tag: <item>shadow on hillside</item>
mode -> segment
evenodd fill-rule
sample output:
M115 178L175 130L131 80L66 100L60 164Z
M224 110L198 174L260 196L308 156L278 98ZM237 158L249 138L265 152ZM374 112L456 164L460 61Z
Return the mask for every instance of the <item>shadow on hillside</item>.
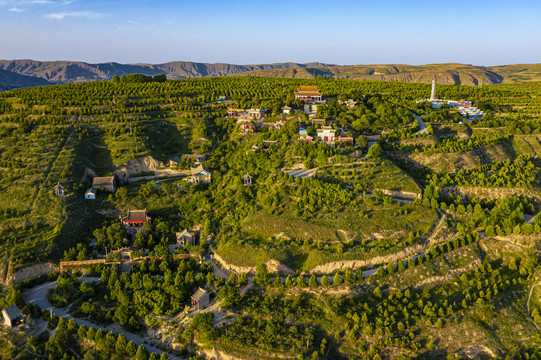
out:
M518 156L512 144L512 139L508 140L504 140L500 142L493 145L484 146L473 150L472 153L479 157L480 161L480 165L488 164L490 163L508 160L509 158L512 162ZM494 154L495 151L489 152L489 148L492 148L494 146L499 147L506 157L500 157L498 153Z
M93 128L88 130L92 134L82 138L75 150L75 160L72 167L72 172L74 176L74 181L79 182L85 176L86 169L90 169L98 176L103 176L112 174L114 167L111 152L108 148L105 142L106 134L104 130L100 128Z
M63 204L63 224L56 238L55 255L57 259L63 257L63 252L81 242L84 243L92 237L92 231L109 219L95 211L96 206L106 209L112 207L107 199L108 193L98 193L97 200L85 200L84 194L90 183L90 178L86 176L88 168L100 176L111 174L113 169L111 153L105 144L105 132L101 129L93 128L88 130L88 135L84 135L75 147L75 154L72 166L72 176L73 184L80 184L80 180L84 180L84 184L72 189L64 199Z
M151 120L147 120L143 125L143 130L146 137L145 144L150 156L159 161L166 162L175 154L182 154L190 152L189 145L191 135L190 126L181 127L179 128L176 123L168 119L159 119L155 116L160 114L158 112Z

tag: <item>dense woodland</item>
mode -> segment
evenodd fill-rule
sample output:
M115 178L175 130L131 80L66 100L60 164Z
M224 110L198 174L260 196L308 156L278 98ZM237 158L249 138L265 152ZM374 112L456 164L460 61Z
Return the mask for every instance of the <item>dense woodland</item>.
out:
M57 281L46 295L50 304L97 325L119 325L119 330L149 338L148 342L172 355L196 358L209 347L243 359L281 358L312 359L336 358L371 359L461 358L465 349L476 347L499 358L530 359L539 358L541 315L539 260L541 225L540 159L541 147L541 83L473 87L453 85L438 87L438 98L470 101L487 113L483 119L468 121L452 108L433 109L423 100L431 90L427 84L341 80L319 78L310 80L240 77L168 80L161 76L132 75L107 81L49 86L0 92L0 250L3 284L23 268L39 263L93 259L105 255L111 263L58 271L36 280L2 289L0 309L15 303L38 324L46 320L50 331L39 336L11 335L0 351L7 359L25 349L21 358L116 358L159 359L157 355L117 334L82 327L25 304L21 293L41 282ZM206 154L203 165L213 173L211 184L190 184L186 171L197 165L185 159L170 168L180 175L166 179L123 182L115 193L99 192L95 201L83 199L92 177L109 175L143 157L164 171L173 155ZM354 140L352 144L305 143L298 138L300 126L313 135L321 125L314 125L292 93L300 85L317 85L328 102L318 107L316 117ZM227 107L266 109L265 123L282 121L284 126L243 135L235 118L227 116ZM132 238L117 219L129 209L146 209L151 220ZM190 297L201 286L222 309L194 314ZM209 254L219 255L223 261L252 270L220 275L209 261ZM197 244L175 249L175 233L199 227ZM117 264L122 247L131 247L131 258L154 257L130 265L127 271ZM316 175L302 179L287 173L297 169L313 170ZM56 197L52 188L59 183L66 187L66 196ZM138 177L156 174L139 163ZM101 281L93 282L76 280L84 273ZM243 176L252 175L252 186L244 186ZM350 98L357 102L351 109L342 102ZM428 124L423 132L414 115ZM173 254L191 254L189 259L173 258ZM286 104L294 110L289 115L281 112ZM340 260L353 266L334 267Z

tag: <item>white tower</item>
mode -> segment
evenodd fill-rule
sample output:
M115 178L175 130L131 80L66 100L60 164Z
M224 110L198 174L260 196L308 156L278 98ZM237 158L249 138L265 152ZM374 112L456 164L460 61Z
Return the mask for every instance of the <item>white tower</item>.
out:
M432 80L432 84L430 100L432 101L436 100L436 80Z

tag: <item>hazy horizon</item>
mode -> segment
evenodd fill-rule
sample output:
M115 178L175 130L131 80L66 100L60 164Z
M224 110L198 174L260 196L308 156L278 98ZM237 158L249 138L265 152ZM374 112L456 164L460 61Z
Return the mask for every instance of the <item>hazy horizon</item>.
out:
M280 1L256 3L237 1L225 3L212 0L202 5L178 1L96 1L88 2L69 0L0 0L0 20L3 30L0 46L0 57L7 60L26 59L41 61L81 61L89 63L119 62L124 64L145 63L156 64L178 61L237 64L263 64L285 62L320 62L339 65L401 64L420 65L439 63L457 63L489 66L540 63L541 47L533 46L541 36L538 21L541 11L541 4L531 1L506 2L500 1L480 1L473 4L463 1L441 4L423 0L412 4L391 0L376 3L339 1L330 4L315 0L309 4Z

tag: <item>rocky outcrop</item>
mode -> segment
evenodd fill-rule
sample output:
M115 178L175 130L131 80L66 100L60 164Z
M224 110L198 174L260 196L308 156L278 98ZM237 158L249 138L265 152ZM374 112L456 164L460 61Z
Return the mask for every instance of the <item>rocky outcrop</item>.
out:
M220 264L223 269L234 272L238 274L243 273L255 274L255 267L243 266L234 265L229 263L225 260L218 254L214 252L213 259ZM294 274L292 270L278 261L273 259L271 259L265 263L270 274L271 273L278 273L282 275Z
M371 267L382 264L385 264L391 261L396 262L401 259L405 259L413 255L422 252L427 246L420 244L416 244L394 253L386 255L378 256L365 260L345 260L327 263L322 265L318 265L309 271L310 273L321 274L330 274L340 270L351 269L359 269L365 267Z
M490 349L484 346L479 345L477 346L469 347L460 349L457 354L461 359L482 360L492 359L497 357L495 353Z
M214 260L220 264L222 268L228 271L232 271L238 273L246 273L255 274L255 267L241 266L231 264L224 260L219 254L215 253L214 252L213 259Z
M45 275L57 269L52 263L40 263L42 264L37 264L19 269L13 274L8 276L6 282L7 285L13 285L21 283L27 279L34 279L42 275Z
M438 192L443 195L447 196L452 193L455 196L459 195L463 198L470 198L468 199L476 198L492 200L500 200L506 197L523 196L541 201L541 195L537 192L529 189L519 188L501 188L479 187L453 186L447 186L438 188Z
M414 200L417 198L421 199L422 197L421 193L410 192L404 191L395 190L383 189L375 189L380 191L385 195L390 196L394 198L397 198L410 200Z
M114 174L121 183L126 182L128 178L150 172L154 172L161 167L165 165L164 164L150 156L139 158L131 160L124 164L118 167L114 172Z

